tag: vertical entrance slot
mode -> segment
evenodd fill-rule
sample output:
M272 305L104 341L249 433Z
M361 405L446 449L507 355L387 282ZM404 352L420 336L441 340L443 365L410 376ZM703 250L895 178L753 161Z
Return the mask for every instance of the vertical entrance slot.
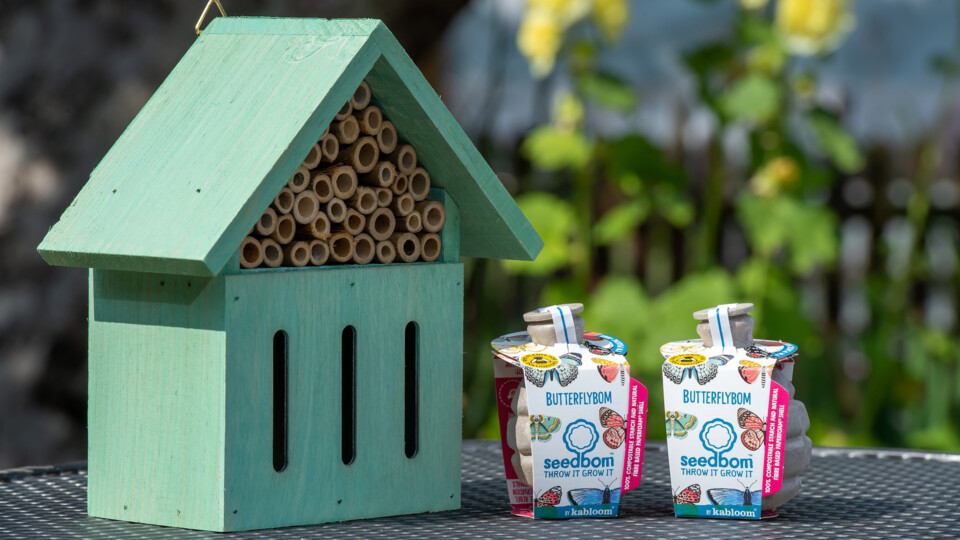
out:
M341 456L343 464L348 465L354 461L356 454L356 331L353 326L346 326L342 332L341 343L341 365L342 369L341 392L341 409L342 413L341 422Z
M281 330L276 332L273 339L273 467L276 472L281 472L286 468L288 460L287 455L288 433L288 399L287 395L288 385L288 337L285 331Z
M409 322L405 327L404 368L404 440L405 456L412 459L418 452L418 374L419 352L419 328L417 322Z

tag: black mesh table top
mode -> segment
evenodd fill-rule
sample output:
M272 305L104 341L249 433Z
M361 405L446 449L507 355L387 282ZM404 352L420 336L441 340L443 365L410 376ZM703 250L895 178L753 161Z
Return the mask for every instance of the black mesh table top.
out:
M565 538L590 537L621 538L770 538L923 538L960 536L960 497L956 494L960 478L960 455L883 450L815 449L799 496L780 509L780 517L762 521L674 518L664 443L647 444L642 484L622 497L619 518L597 519L535 520L510 515L499 441L464 441L462 507L459 511L237 533L211 533L92 518L85 514L86 473L83 463L67 466L0 471L0 539L67 538L117 539L192 538L416 538L427 537L516 538Z

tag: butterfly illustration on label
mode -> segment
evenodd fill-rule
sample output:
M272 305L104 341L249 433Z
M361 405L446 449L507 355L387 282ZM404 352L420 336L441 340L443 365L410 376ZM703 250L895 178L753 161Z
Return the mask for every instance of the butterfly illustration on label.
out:
M553 433L559 430L561 422L558 418L550 416L540 415L530 415L530 433L531 441L549 441Z
M701 489L699 484L692 484L678 493L677 492L680 488L674 491L673 502L675 505L680 504L696 504L700 502L701 496Z
M574 352L569 352L560 356L559 358L562 362L574 364L578 366L582 365L582 354Z
M740 366L738 369L740 376L746 383L753 384L759 377L761 388L765 388L769 377L772 370L772 366L763 366L756 362L749 360L740 360Z
M567 495L570 502L575 506L581 507L588 506L595 506L603 504L614 504L619 503L620 493L620 488L610 489L610 485L616 482L616 479L609 484L603 484L604 488L583 488L568 490Z
M562 491L561 486L555 486L536 498L535 503L535 507L553 507L560 503L562 499Z
M665 411L666 433L667 437L673 437L678 439L682 439L686 438L689 432L697 426L698 422L697 418L693 415L676 411Z
M677 341L664 344L660 349L661 354L666 358L674 355L687 354L696 354L701 353L708 348L702 345L702 340L698 339L693 339L691 340Z
M523 369L526 380L542 389L548 379L556 378L561 387L566 387L576 379L579 369L575 359L565 358L559 359L551 355L540 353L523 355L520 360L524 365Z
M752 451L756 451L764 445L765 441L765 423L759 416L745 408L739 408L737 416L738 423L741 428L746 430L741 435L740 439L744 447Z
M685 377L695 379L700 385L704 385L715 378L718 372L718 367L722 364L722 360L715 358L708 359L701 354L686 354L676 355L667 359L662 366L662 372L669 380L676 384L680 384Z
M758 490L751 491L750 488L755 482L747 486L738 480L745 489L722 488L708 489L707 494L709 499L714 505L722 507L727 506L748 506L759 505L761 501L762 492Z
M768 351L763 348L754 345L745 348L746 355L752 358L772 358L772 355Z
M599 418L602 427L607 428L602 437L605 444L612 449L618 449L623 443L626 436L626 432L624 428L625 422L621 415L606 407L601 407L599 411Z
M612 383L619 375L621 386L625 386L626 377L629 373L629 364L625 362L622 364L612 361L600 358L591 358L594 363L598 364L597 368L600 375L607 383Z

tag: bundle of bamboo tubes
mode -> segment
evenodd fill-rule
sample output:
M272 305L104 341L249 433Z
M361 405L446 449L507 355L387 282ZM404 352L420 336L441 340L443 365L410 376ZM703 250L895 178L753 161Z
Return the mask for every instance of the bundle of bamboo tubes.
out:
M290 179L239 246L241 268L346 264L354 264L435 261L440 257L442 246L440 233L445 223L446 212L442 202L427 199L431 185L430 174L418 163L416 150L410 145L402 143L395 127L372 102L372 93L365 80L338 113Z

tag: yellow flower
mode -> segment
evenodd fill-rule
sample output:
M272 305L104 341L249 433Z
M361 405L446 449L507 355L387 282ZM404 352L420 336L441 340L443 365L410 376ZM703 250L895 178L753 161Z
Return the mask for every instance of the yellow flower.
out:
M810 55L832 51L853 27L854 19L849 6L849 0L780 0L777 7L776 26L783 36L788 50L796 55Z
M530 65L531 71L536 77L544 77L552 70L555 63L556 56L561 46L563 33L558 20L545 11L539 10L529 10L525 15L517 35L517 43L520 51L527 59Z
M554 123L559 130L566 131L573 131L579 126L584 114L584 108L582 102L574 95L568 92L564 92L555 99L554 106Z
M768 4L769 0L740 0L740 4L744 9L755 10L760 9L764 7Z
M594 0L594 20L605 38L611 41L618 39L620 36L629 16L629 7L626 0Z
M528 0L528 13L532 11L537 11L547 16L553 17L565 29L583 18L589 13L591 6L591 0Z
M779 194L782 190L795 184L800 179L800 169L796 161L792 158L784 156L779 156L766 163L750 180L750 189L759 196L768 197L773 197Z

